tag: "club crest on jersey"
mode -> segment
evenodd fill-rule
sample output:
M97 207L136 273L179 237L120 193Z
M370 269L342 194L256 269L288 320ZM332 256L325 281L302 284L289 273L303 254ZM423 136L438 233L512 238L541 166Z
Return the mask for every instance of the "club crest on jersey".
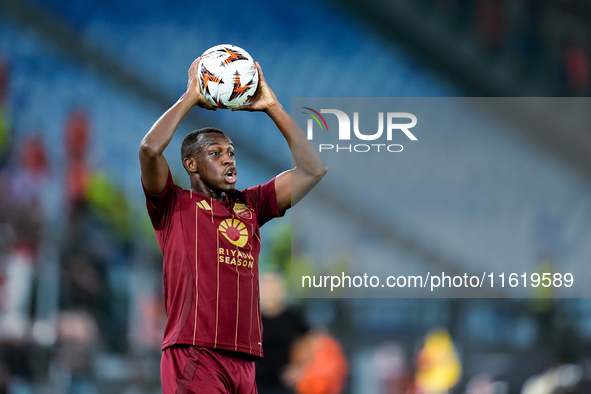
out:
M238 203L234 205L233 209L235 214L240 217L244 219L248 220L252 219L252 212L246 205L241 203Z
M218 229L230 243L239 247L244 247L248 240L248 231L245 225L240 220L236 219L226 219L220 223Z

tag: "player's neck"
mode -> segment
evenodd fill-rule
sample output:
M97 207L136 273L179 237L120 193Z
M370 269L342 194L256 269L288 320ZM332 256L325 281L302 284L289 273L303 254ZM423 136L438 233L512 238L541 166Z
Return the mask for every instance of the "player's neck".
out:
M191 183L191 189L192 191L211 198L219 202L224 202L226 199L226 192L215 188L213 188L201 181L192 182Z

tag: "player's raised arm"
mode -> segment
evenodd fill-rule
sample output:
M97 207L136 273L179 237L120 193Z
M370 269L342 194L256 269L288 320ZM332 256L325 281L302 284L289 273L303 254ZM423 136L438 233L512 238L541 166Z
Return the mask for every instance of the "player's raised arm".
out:
M320 181L327 171L327 167L312 145L307 139L304 133L278 101L275 95L265 81L260 65L256 63L259 74L259 85L256 93L252 97L249 103L238 108L238 110L263 111L272 119L286 140L288 144L295 162L295 167L278 175L275 181L275 186L279 211L287 209L294 205L300 200Z
M188 72L188 83L186 91L173 106L166 111L154 124L150 130L144 137L140 145L139 156L142 182L147 191L153 194L158 194L164 189L168 175L168 165L163 153L170 142L177 128L182 120L195 105L209 109L216 109L205 101L200 91L197 73L200 59L198 57L192 64Z

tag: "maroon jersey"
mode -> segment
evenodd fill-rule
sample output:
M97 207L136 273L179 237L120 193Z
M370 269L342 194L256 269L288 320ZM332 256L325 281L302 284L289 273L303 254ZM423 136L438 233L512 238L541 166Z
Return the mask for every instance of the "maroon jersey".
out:
M145 190L148 211L154 228L159 246L164 256L163 284L167 322L164 335L163 348L176 344L186 344L241 352L262 357L262 330L259 299L258 258L261 249L259 227L271 219L283 215L278 210L273 179L266 184L231 193L224 203L174 185L170 172L163 193L153 196Z

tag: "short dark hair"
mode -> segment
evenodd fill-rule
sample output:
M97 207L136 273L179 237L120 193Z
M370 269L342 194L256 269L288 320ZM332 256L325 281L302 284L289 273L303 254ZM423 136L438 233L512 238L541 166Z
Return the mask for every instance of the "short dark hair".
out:
M181 158L183 162L187 158L195 157L200 149L202 148L199 137L200 135L208 133L216 133L220 134L225 135L223 131L219 129L212 127L208 127L200 129L191 132L186 135L183 140L181 146Z

